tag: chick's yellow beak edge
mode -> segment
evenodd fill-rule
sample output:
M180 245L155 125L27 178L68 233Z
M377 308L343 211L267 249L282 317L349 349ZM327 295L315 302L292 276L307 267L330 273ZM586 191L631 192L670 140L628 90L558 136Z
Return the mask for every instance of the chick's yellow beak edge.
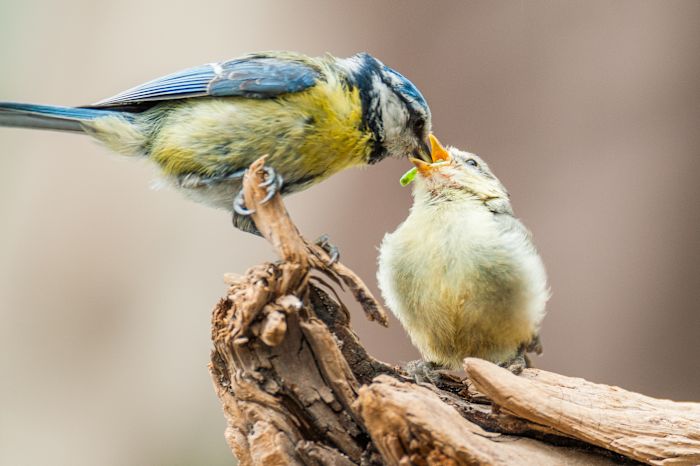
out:
M431 155L433 163L443 161L448 161L452 159L448 151L444 148L436 137L431 133L429 136L431 147Z
M424 176L429 176L432 169L432 164L426 162L420 159L414 158L410 158L410 160L415 166L417 172Z

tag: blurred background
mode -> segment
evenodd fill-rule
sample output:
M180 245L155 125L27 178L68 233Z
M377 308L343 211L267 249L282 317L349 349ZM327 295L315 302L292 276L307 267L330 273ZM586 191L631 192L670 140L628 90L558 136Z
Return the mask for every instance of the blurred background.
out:
M482 155L509 189L517 213L531 230L548 269L553 293L543 331L545 355L535 361L540 367L661 397L700 401L700 25L700 1L305 1L96 2L89 0L0 0L0 99L67 105L93 102L155 77L194 65L235 57L249 51L282 49L347 56L365 49L410 78L422 91L432 107L435 133L445 142ZM225 465L234 463L223 439L224 421L208 375L210 310L225 290L221 276L275 258L264 240L232 230L228 214L185 201L178 193L149 189L156 172L149 165L119 158L87 138L56 133L0 129L0 465ZM392 160L366 170L349 171L287 200L292 216L309 239L327 232L342 251L342 259L376 289L376 255L382 236L402 222L411 203L410 190L399 187L398 179L410 164ZM394 364L418 357L395 319L387 330L367 322L354 307L355 327L372 354Z

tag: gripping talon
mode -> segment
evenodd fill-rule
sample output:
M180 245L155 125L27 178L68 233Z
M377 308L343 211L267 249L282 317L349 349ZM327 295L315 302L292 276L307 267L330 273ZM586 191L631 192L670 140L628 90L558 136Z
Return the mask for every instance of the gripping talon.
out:
M266 187L271 185L276 182L276 178L277 176L275 171L271 167L265 166L263 168L264 174L265 172L266 177L265 181L264 181L258 185L261 187Z
M249 216L253 214L256 210L248 209L246 208L242 189L236 196L233 203L233 211L237 214L243 216Z
M278 190L275 184L272 186L268 187L266 196L260 201L261 205L266 203L272 199L277 192Z
M499 364L500 366L505 368L514 374L518 376L522 372L524 368L528 367L526 356L526 345L521 345L518 350L516 354L510 359Z
M280 175L278 175L277 178L277 188L281 193L281 190L283 186L283 177Z
M330 242L328 235L324 234L319 237L316 241L315 244L321 247L329 255L329 259L328 266L335 264L340 258L339 248Z
M330 249L329 255L330 255L329 265L333 265L333 264L337 263L340 257L339 250L336 246L332 246Z
M273 168L265 166L263 169L266 175L266 180L259 185L267 188L267 193L265 197L260 201L260 204L264 204L271 200L281 189L283 184L283 180L282 176L277 173Z

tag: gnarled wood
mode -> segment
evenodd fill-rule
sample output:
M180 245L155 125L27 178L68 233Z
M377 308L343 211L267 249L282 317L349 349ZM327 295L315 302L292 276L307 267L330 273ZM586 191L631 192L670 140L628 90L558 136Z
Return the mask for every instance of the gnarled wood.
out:
M241 464L310 464L327 462L357 464L366 450L368 440L351 407L360 385L342 353L337 339L316 315L310 303L312 299L333 302L324 292L309 286L309 268L313 268L336 282L344 283L363 296L363 305L371 319L386 322L386 316L382 308L353 273L340 264L326 265L328 258L325 252L303 240L289 218L280 197L276 195L268 203L259 203L265 197L263 157L251 166L243 181L246 204L254 209L253 218L259 230L273 244L283 261L251 268L243 277L227 275L226 280L230 287L227 297L219 302L213 313L211 334L215 349L212 354L211 371L217 393L223 405L229 425L225 436Z
M523 377L518 377L482 360L471 358L465 360L465 369L475 388L487 396L504 411L565 435L608 449L649 464L700 464L700 403L683 403L656 399L611 386L592 383L580 378L574 378L535 369L527 370Z
M506 465L607 465L616 463L602 456L566 447L555 447L536 440L520 437L508 436L487 431L461 417L455 409L440 400L438 396L428 389L417 385L398 381L388 376L378 376L371 385L361 388L357 408L376 445L386 462L391 465L416 464L450 464L454 465L473 464Z

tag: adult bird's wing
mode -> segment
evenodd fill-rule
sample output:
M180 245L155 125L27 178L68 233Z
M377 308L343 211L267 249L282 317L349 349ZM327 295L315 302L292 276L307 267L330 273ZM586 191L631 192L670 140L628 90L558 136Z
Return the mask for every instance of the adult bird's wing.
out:
M298 92L313 86L319 77L320 71L301 61L258 55L252 55L228 61L204 65L177 72L148 82L91 105L90 108L127 107L149 103L153 104L159 101L208 96L216 97L231 96L238 96L263 99L276 97L282 94Z

